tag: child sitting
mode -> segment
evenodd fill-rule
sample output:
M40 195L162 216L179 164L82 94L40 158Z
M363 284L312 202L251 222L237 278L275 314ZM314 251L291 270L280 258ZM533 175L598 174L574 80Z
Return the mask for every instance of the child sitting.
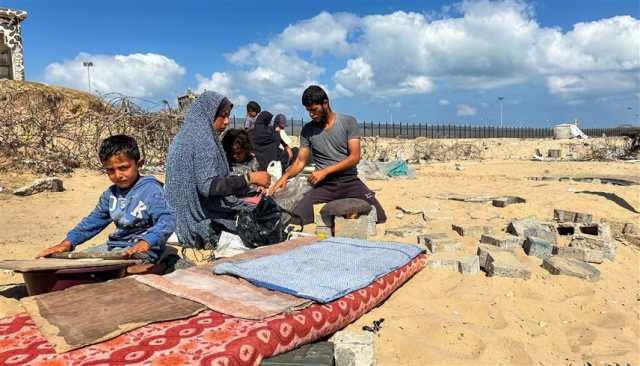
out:
M166 241L175 228L175 220L166 201L162 183L152 176L140 176L139 171L143 164L137 144L134 138L124 135L116 135L103 140L99 152L99 158L109 179L114 183L100 197L97 205L94 210L69 232L62 242L39 253L37 257L45 257L54 253L72 251L78 245L92 238L113 222L117 229L110 234L107 243L87 250L87 252L120 252L124 255L140 259L147 263L157 263L165 250Z

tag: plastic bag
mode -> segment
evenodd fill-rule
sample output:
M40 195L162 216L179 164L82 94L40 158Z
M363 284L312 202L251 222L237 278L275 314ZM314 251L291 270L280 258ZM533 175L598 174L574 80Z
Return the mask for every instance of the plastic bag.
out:
M278 243L286 240L285 226L283 222L282 211L276 202L270 196L263 196L257 206L251 211L244 211L239 214L237 226L239 235L244 245L250 248L255 248Z

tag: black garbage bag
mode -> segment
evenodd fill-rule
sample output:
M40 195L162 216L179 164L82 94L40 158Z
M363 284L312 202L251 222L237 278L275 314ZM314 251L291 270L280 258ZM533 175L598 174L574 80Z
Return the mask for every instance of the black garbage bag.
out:
M270 196L263 196L255 208L250 211L243 211L238 217L238 234L246 247L254 248L279 243L286 240L285 226L283 222L283 210Z

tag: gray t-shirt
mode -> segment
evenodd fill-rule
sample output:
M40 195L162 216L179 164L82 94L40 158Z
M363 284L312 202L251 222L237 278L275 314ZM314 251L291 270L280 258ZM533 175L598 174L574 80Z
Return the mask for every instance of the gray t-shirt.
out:
M317 169L322 169L328 166L333 165L347 158L348 154L348 140L361 138L361 134L355 118L344 114L337 113L333 126L329 129L324 129L315 122L312 121L304 125L301 132L300 141L300 147L310 149L312 154L314 163ZM334 174L333 176L342 176L357 175L357 169L355 166Z

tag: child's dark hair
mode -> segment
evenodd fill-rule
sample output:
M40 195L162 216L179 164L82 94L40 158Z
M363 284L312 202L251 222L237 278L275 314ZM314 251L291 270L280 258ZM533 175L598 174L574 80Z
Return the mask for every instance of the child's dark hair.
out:
M257 114L261 112L261 108L259 104L258 103L254 101L251 101L246 105L247 113L249 113L253 112Z
M134 138L127 135L114 135L103 140L99 150L99 158L101 162L104 162L116 155L125 154L128 158L137 162L140 160L140 153L137 142Z
M315 85L310 85L312 86L307 87L303 93L302 98L302 104L307 107L316 104L323 104L325 100L328 101L329 99L325 91L319 86Z
M233 146L237 144L241 149L251 152L253 148L249 138L248 134L245 130L239 129L229 129L225 134L222 139L222 144L226 154L229 161L231 161L232 151Z

